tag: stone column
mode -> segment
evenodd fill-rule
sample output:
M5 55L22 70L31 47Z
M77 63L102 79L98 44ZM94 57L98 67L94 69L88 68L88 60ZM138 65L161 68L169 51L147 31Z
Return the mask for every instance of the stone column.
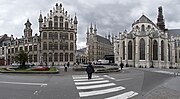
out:
M135 40L135 50L136 48L135 53L135 67L138 67L139 63L139 37L136 37Z
M144 48L146 48L145 52L146 50L146 67L149 68L150 66L149 65L150 61L149 56L150 58L150 53L149 55L150 51L150 49L149 51L150 47L149 36L146 36L146 43L147 47Z

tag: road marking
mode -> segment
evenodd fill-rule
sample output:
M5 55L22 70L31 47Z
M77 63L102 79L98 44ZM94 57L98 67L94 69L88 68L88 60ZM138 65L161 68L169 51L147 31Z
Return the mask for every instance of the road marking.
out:
M114 81L121 81L133 79L134 78L127 78L123 79L117 79Z
M103 80L105 78L94 78L90 79L89 80L87 79L79 79L73 81L90 81L99 80Z
M8 82L0 81L0 83L9 84L13 84L26 85L32 85L43 86L47 86L47 84L43 83L28 83L16 82Z
M38 92L39 91L36 91L32 94L36 95Z
M110 81L108 80L104 80L102 81L98 81L86 82L75 82L75 85L80 85L93 84L106 83Z
M91 91L85 92L79 92L79 96L82 97L84 97L96 95L104 94L112 92L119 91L125 89L124 87L120 86L118 87L116 87L102 90Z
M130 91L119 95L107 98L104 99L127 99L135 96L139 94L133 91Z
M110 79L114 80L116 79L107 75L104 75L104 77L106 77Z
M174 72L166 71L160 71L158 70L153 72L161 73L170 74L174 74Z
M88 76L78 76L80 77L76 76L78 77L73 77L73 79L82 79L86 78L87 80ZM92 78L98 78L100 76L92 76Z
M76 86L76 88L80 90L83 89L88 89L99 88L111 86L117 85L113 83L108 83L106 84L101 84L97 85L85 86Z

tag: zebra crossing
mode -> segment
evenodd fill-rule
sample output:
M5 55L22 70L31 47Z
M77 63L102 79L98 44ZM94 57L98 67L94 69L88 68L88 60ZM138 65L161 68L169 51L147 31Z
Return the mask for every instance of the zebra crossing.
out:
M76 86L77 89L79 93L80 98L84 98L87 97L100 95L116 92L118 92L126 89L125 87L116 85L116 84L109 81L106 77L107 76L101 77L97 75L93 75L92 78L93 79L88 80L87 77L88 79L87 75L72 75L72 77ZM138 95L138 93L133 91L128 91L130 92L127 92L113 96L105 98L106 99L126 99L131 98ZM87 91L82 91L85 90Z

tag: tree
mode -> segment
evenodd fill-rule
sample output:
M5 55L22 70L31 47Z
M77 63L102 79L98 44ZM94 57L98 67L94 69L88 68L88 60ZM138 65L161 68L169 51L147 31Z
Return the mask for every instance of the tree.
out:
M16 55L14 60L21 65L20 66L19 68L26 68L25 64L28 60L28 53L26 53L22 50Z

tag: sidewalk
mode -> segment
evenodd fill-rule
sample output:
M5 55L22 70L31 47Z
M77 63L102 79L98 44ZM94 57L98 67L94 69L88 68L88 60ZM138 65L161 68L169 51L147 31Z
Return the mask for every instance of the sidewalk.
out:
M145 99L180 99L180 69L164 69L148 68L141 68L141 70L151 71L154 72L167 74L174 75L174 77L163 84L152 90L147 94L145 95ZM177 73L179 74L176 74Z
M156 88L152 90L147 94L145 95L144 99L180 99L180 77L177 77L173 78L165 83Z

